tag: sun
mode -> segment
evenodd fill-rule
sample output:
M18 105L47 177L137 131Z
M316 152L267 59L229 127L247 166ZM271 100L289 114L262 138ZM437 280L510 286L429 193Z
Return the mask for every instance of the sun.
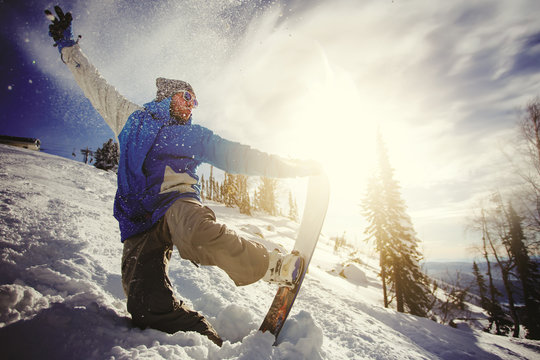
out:
M360 95L359 90L351 76L345 71L341 69L329 69L323 82L319 78L307 85L307 90L302 95L297 97L294 104L289 106L290 111L289 116L293 119L288 130L293 134L301 134L295 141L290 143L290 152L303 158L316 160L323 166L332 183L341 184L346 183L352 186L358 186L359 182L363 182L373 163L375 147L375 140L378 122L375 114L370 114Z

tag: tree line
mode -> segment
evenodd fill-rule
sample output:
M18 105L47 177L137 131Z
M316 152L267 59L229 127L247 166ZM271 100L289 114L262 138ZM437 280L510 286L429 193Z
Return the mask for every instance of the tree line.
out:
M489 324L485 330L500 335L511 335L518 338L522 325L526 331L526 337L532 339L540 339L540 273L538 268L540 236L540 98L535 98L527 104L518 124L518 135L513 145L514 155L508 157L511 166L508 168L521 180L510 189L494 190L476 209L470 225L471 229L481 235L481 241L476 247L482 259L483 272L476 262L472 264L481 306L489 315ZM495 286L495 273L502 278L503 286L501 290Z
M540 339L540 273L537 266L540 240L540 101L538 97L529 103L519 124L519 136L516 141L517 155L511 156L513 166L512 170L521 180L518 186L503 195L501 191L494 192L478 210L472 221L471 227L481 234L481 243L477 247L482 260L481 266L475 261L472 266L475 282L465 286L459 279L453 284L439 284L423 273L420 264L422 257L417 236L400 192L400 187L390 163L387 150L380 132L377 139L378 166L369 180L365 197L362 202L362 213L368 221L366 241L372 242L378 254L384 306L395 306L396 310L434 319L452 324L457 310L465 310L465 301L470 298L468 291L474 287L479 296L479 303L488 315L488 324L484 330L501 335L519 336L521 327L526 328L526 338ZM502 277L504 295L495 285L495 272ZM523 300L523 304L516 303L516 294ZM500 299L505 299L508 303L502 303Z
M205 200L210 200L222 203L229 207L237 207L242 214L252 215L252 211L262 211L271 215L284 215L294 221L298 221L298 208L296 200L291 191L289 191L289 199L288 214L283 214L280 209L277 194L279 184L278 179L265 177L260 177L258 186L250 193L250 188L248 185L249 177L245 175L224 173L224 177L222 181L218 181L214 175L214 169L211 165L208 180L202 175L200 183L201 185L201 197ZM94 166L101 169L109 171L116 171L118 167L119 157L119 145L110 138L103 146L92 153L94 157Z
M116 172L117 170L119 159L119 148L118 143L114 142L111 138L95 151L92 150L87 147L79 150L83 157L83 162L86 164L92 164L97 168L108 171L112 171ZM76 158L75 148L72 153L73 158Z
M264 177L259 177L259 183L250 194L252 186L248 184L251 177L240 174L232 174L225 172L223 180L221 182L217 180L214 175L214 169L211 165L208 179L205 179L204 173L201 178L201 197L205 200L210 200L222 203L229 207L237 207L242 214L252 215L252 211L262 211L270 215L283 215L294 221L298 221L298 208L296 200L291 191L289 191L288 205L288 214L283 214L279 206L278 195L278 190L279 180L274 178Z

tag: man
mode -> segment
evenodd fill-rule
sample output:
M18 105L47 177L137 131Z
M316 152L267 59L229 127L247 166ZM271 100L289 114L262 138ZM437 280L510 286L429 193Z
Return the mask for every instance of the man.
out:
M141 107L128 101L104 80L82 52L71 31L72 16L56 6L57 19L49 10L44 11L52 22L49 28L49 34L58 46L62 59L70 69L83 92L114 132L120 142L120 158L118 172L118 187L113 212L118 221L124 246L122 262L122 280L127 299L127 308L135 325L142 328L149 327L170 333L181 331L196 331L205 335L220 346L222 341L213 328L201 314L187 308L184 303L175 299L168 275L168 265L174 244L182 257L197 264L217 266L225 271L237 286L248 285L261 279L290 287L295 283L303 266L303 259L295 254L282 255L277 250L270 253L259 243L242 238L222 224L217 223L213 211L201 204L199 180L195 170L203 161L231 173L277 177L309 176L319 173L319 167L312 162L285 160L221 138L208 129L192 123L192 111L198 104L194 90L187 82L162 78L156 80L157 98Z

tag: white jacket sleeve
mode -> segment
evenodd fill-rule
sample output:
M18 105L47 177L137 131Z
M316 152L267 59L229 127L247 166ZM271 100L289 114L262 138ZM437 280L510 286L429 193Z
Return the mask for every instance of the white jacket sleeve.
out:
M117 138L128 118L134 112L143 108L129 101L123 96L99 74L98 70L90 63L88 59L81 50L79 44L69 47L62 48L62 58L73 74L76 81L94 107L100 114L115 134Z

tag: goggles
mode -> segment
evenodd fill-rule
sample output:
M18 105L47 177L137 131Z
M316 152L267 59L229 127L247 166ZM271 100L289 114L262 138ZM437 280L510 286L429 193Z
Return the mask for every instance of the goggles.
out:
M183 90L183 97L186 102L191 102L194 108L195 108L198 106L198 102L196 98L189 92L185 90Z

